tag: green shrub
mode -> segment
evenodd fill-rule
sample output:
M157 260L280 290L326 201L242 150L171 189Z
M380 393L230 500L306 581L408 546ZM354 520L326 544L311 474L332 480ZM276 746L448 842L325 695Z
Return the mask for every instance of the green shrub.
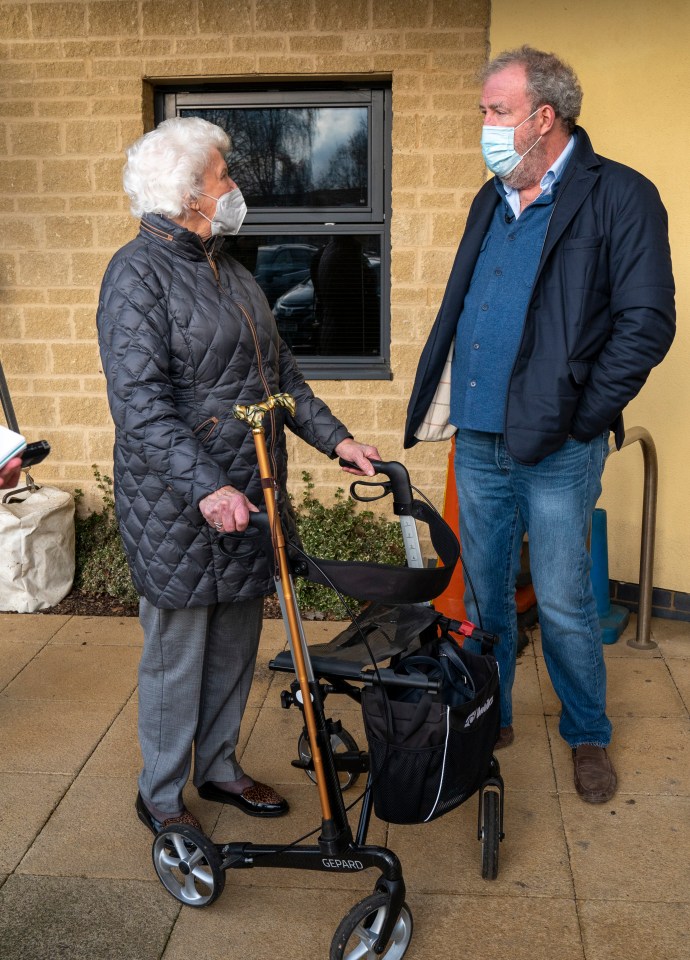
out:
M358 509L351 498L345 496L344 489L338 488L332 506L325 506L313 496L315 486L309 473L303 472L302 476L305 486L301 502L296 508L298 530L305 552L317 558L405 565L405 550L399 523L374 514L371 510ZM332 589L297 578L296 589L300 611L307 614L318 611L328 616L346 618L347 614L337 595ZM359 610L360 603L348 598L348 602L354 610Z
M308 472L301 474L305 485L300 504L296 508L298 531L305 551L314 557L327 559L354 560L403 565L405 561L405 551L399 524L376 515L370 510L358 509L342 488L338 488L332 506L325 506L313 496L315 486ZM102 510L76 519L76 566L74 587L87 597L110 597L127 605L137 605L139 599L131 579L115 516L112 479L93 466L94 475L103 496ZM317 613L329 617L342 618L348 616L336 593L331 589L297 578L296 589L300 611L307 615ZM83 491L75 490L75 504L83 498ZM347 599L353 609L359 609L358 601Z
M103 510L75 519L75 541L76 565L74 587L85 595L97 597L108 596L127 604L138 604L139 598L132 582L115 516L112 478L101 474L96 466L92 466L94 476L103 495ZM75 502L78 505L83 496L82 490L75 490Z

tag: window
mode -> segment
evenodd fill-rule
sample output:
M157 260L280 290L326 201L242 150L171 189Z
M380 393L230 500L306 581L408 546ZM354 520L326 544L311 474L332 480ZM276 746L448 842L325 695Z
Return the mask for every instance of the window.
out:
M240 235L226 239L226 249L251 271L269 300L280 333L294 352L306 377L323 379L390 378L389 247L390 197L390 88L383 83L366 87L350 86L226 88L207 87L184 91L160 90L157 97L157 121L170 116L199 116L224 128L234 144L228 159L230 173L243 193L249 210Z

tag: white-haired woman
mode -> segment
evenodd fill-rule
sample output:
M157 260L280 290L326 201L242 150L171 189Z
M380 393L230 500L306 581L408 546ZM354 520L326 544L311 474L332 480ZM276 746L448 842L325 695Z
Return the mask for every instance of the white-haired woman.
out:
M235 805L252 816L278 816L288 811L288 802L270 787L254 781L241 767L234 753L253 673L261 627L263 600L274 584L266 557L240 543L227 555L218 547L218 532L243 531L263 498L250 430L230 416L233 403L255 403L280 390L292 394L298 404L294 418L276 409L266 421L267 442L282 491L286 480L285 426L329 457L343 456L371 476L370 459L380 456L374 446L357 443L321 400L315 397L278 334L267 300L249 272L222 251L223 235L238 233L246 211L241 192L229 175L225 156L231 146L224 130L199 118L170 118L128 149L123 181L134 215L141 217L139 235L115 254L104 276L98 308L99 341L115 428L114 469L117 516L133 578L141 597L140 618L146 636L139 671L139 736L143 759L136 805L139 817L153 832L172 822L198 823L181 798L194 759L193 782L202 798ZM281 494L281 510L288 528L294 523L286 497Z

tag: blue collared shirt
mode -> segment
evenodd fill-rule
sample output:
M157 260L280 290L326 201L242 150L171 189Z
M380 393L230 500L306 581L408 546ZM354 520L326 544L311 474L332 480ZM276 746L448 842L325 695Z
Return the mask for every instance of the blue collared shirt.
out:
M540 182L541 192L539 198L549 195L560 178L575 145L575 135L573 134L562 152L542 178ZM500 181L506 200L516 217L521 215L519 190L509 186L496 178L498 189Z

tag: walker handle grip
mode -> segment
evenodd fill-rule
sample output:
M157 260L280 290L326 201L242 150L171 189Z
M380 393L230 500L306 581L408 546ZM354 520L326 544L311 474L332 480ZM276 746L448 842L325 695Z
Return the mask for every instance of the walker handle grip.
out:
M390 488L393 494L395 506L403 508L410 507L413 501L413 496L408 471L402 463L396 461L386 462L371 459L370 462L376 473L388 476L390 483ZM359 469L355 463L339 458L339 466Z

